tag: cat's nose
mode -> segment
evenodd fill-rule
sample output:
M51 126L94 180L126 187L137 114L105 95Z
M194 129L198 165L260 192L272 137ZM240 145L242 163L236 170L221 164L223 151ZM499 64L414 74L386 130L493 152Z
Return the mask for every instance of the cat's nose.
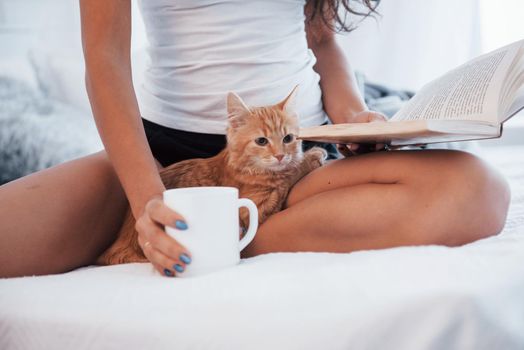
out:
M279 162L284 158L284 155L282 154L277 154L279 155L274 155L275 159L276 157Z

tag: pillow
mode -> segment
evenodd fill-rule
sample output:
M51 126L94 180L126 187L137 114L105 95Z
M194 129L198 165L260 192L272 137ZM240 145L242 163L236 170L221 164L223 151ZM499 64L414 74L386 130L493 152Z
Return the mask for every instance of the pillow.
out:
M68 49L48 51L44 49L31 49L28 55L40 88L49 98L86 111L91 111L91 108L85 86L85 68L84 59L81 51L77 50ZM145 48L141 48L134 51L131 58L132 62L133 79L135 90L138 95L143 79L143 72L145 71L147 62L147 56Z
M83 110L87 112L91 110L90 105L85 86L85 74L84 61L81 54L71 50L53 50L52 52L41 49L31 49L28 54L28 58L31 63L40 88L45 95L49 98Z

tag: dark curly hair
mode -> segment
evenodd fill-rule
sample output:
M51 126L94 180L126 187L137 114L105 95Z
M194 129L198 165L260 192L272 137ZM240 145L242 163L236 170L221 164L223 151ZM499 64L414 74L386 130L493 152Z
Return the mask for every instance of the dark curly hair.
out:
M359 22L369 16L378 14L376 9L380 2L380 0L307 0L307 4L309 8L306 19L313 22L318 16L327 27L336 32L349 32L355 29L356 27L355 23L348 23L348 15L354 15L362 18Z

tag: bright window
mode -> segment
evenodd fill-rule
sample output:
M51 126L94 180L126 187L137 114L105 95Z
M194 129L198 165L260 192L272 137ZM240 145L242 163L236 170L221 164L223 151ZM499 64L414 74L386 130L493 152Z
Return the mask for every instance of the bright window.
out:
M481 29L482 47L483 52L487 52L515 41L524 39L524 0L508 0L502 1L480 0Z

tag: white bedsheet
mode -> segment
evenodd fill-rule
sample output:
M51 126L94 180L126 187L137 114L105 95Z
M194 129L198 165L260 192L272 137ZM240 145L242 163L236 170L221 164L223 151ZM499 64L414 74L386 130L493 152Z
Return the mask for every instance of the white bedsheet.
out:
M508 222L502 234L459 248L432 246L402 248L341 254L318 253L270 254L242 261L240 266L211 275L189 279L170 279L159 276L146 264L86 268L62 275L0 280L0 349L320 349L524 349L524 147L489 151L488 156L510 179L513 195Z

